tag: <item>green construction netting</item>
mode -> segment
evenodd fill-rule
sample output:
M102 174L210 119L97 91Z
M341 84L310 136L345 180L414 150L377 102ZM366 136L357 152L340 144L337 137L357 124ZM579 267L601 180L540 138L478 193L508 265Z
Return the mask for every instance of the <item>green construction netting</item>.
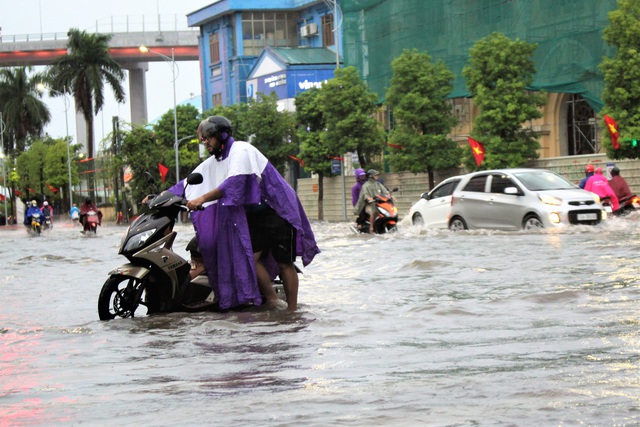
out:
M609 24L608 12L617 8L616 0L342 0L345 65L356 66L369 86L383 101L391 76L391 62L405 49L416 48L427 53L435 60L442 60L456 76L451 97L470 96L461 72L468 59L468 51L476 41L495 31L503 33L510 38L524 40L539 45L533 57L537 72L533 88L552 92L580 94L598 112L602 107L603 76L599 68L602 58L613 54L614 50L603 41L603 29Z

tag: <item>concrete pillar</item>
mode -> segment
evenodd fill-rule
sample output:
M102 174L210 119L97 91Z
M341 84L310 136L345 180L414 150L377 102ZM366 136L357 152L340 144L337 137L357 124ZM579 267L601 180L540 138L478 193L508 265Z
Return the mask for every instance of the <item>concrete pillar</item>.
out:
M75 108L76 119L76 133L77 143L82 144L84 153L88 154L86 131L87 127L83 113L77 108ZM75 107L75 102L73 106Z
M129 74L129 97L131 113L131 122L134 124L143 125L148 123L146 89L146 81L145 74L148 69L148 63L145 62L128 65L127 67Z

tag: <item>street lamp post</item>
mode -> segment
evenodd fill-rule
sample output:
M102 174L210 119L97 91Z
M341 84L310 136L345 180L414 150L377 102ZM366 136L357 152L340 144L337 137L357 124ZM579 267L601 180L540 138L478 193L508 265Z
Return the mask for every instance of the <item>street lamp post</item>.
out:
M4 205L5 226L8 225L7 199L6 188L7 190L6 175L5 162L6 162L4 150L4 143L3 136L5 128L4 123L2 119L2 112L0 112L0 147L2 151L0 153L0 157L2 161L3 186L4 190L3 189Z
M173 46L171 49L171 58L161 53L152 50L145 46L140 46L139 50L144 53L150 52L159 56L166 60L171 62L172 79L173 89L173 98L174 120L174 145L176 168L176 183L180 181L179 174L179 170L178 147L179 146L177 124L177 113L176 90L176 67L175 56Z
M65 120L66 134L65 136L67 152L68 183L69 203L69 211L73 205L72 198L72 183L70 150L70 146L71 142L69 139L68 116L68 111L70 107L70 103L67 97L67 94L50 88L49 89L50 92L54 92L62 95L64 100L65 106ZM43 92L46 88L44 84L40 83L36 86L40 92Z

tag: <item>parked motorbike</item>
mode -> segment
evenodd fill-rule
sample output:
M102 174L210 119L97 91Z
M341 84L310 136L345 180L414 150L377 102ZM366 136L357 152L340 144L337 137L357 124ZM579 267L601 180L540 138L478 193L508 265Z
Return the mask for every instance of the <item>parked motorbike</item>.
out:
M398 188L394 188L389 195L383 196L381 195L374 198L376 212L374 222L374 233L381 234L397 230L398 215L398 211L394 203L394 199L391 193L398 191ZM369 215L362 214L359 218L356 230L361 233L369 233L370 227L370 220Z
M218 303L210 285L205 271L194 278L190 277L191 264L171 250L177 234L173 229L180 211L188 211L185 198L165 191L147 201L149 211L142 214L130 224L121 242L119 253L130 261L109 272L109 277L102 287L98 301L98 312L101 320L110 320L116 317L129 318L142 313L145 306L148 314L172 312L218 311ZM187 177L188 186L202 183L203 179L201 174L195 173ZM284 288L279 281L273 284L277 294L282 298L284 294Z
M97 234L97 228L99 224L99 220L98 213L95 211L91 210L86 213L84 220L84 226L83 231L95 234Z

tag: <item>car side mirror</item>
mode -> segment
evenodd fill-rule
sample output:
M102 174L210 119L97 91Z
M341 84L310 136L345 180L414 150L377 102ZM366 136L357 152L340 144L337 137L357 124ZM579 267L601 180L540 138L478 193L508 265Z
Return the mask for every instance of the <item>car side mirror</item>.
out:
M422 199L428 200L430 199L429 194L428 192L424 192L426 193L422 193L421 196Z
M520 195L520 191L515 187L507 187L504 189L504 193L507 194L516 195Z

